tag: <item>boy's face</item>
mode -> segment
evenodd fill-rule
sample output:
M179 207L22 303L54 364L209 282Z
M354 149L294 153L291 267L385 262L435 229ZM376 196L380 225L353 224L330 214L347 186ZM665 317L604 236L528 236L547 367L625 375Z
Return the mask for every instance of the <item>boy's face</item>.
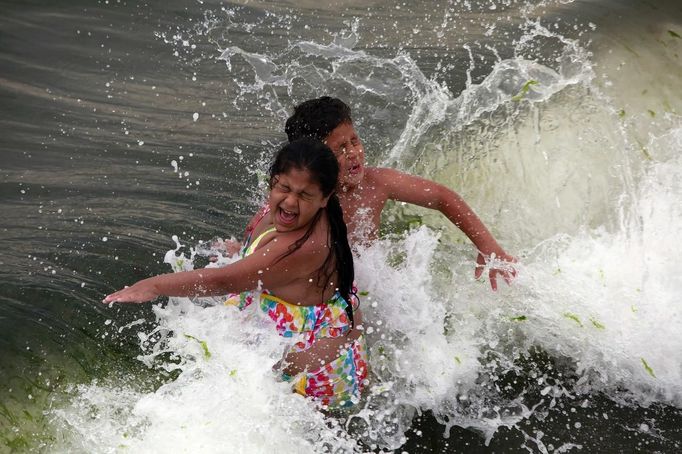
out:
M364 148L352 124L353 123L342 123L330 132L324 142L333 152L337 159L339 166L339 183L341 187L350 188L358 186L362 182L365 167Z

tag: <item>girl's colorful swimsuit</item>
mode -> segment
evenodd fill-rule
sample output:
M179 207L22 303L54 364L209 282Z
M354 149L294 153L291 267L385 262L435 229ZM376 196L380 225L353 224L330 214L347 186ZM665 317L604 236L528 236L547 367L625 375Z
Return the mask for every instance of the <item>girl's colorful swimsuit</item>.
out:
M291 348L295 351L304 351L311 347L318 338L334 338L346 335L352 328L346 312L348 302L337 292L329 301L313 306L301 306L286 302L264 290L260 295L253 292L244 292L230 295L225 302L226 305L235 305L241 310L258 300L259 307L276 323L276 329L281 336L291 338L297 337L297 341ZM293 389L301 395L313 397L324 405L333 408L349 407L358 402L368 374L368 362L365 339L362 335L356 339L335 359L329 363L310 371L306 370L293 377L283 375L284 380L292 382ZM276 230L271 227L242 249L242 257L251 254L265 235Z

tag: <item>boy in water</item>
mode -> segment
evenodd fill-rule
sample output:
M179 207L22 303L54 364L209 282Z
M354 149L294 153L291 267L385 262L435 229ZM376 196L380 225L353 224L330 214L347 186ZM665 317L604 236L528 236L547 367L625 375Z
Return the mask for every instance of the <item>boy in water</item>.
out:
M376 239L380 223L380 214L389 199L438 210L467 235L479 251L475 273L477 279L481 276L488 262L489 277L493 290L497 290L497 278L501 277L509 284L517 272L511 264L515 259L504 251L473 211L458 194L443 185L393 169L365 166L364 148L353 125L350 108L339 99L325 96L306 101L296 106L293 114L286 122L285 131L290 142L305 137L311 137L323 142L334 152L340 167L338 194L348 229L351 244L361 242L365 243ZM247 226L247 233L263 214L259 212Z

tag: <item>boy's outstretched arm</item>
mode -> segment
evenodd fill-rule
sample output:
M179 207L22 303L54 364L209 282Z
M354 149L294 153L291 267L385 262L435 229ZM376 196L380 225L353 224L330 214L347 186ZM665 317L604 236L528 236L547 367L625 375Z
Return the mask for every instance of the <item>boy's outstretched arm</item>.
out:
M475 213L458 194L446 187L433 181L387 168L382 168L379 176L380 182L388 191L388 198L399 201L405 202L440 211L472 241L479 251L475 273L477 280L488 266L489 270L489 277L493 290L497 290L497 277L501 277L509 284L516 274L516 270L511 264L517 260L505 252Z

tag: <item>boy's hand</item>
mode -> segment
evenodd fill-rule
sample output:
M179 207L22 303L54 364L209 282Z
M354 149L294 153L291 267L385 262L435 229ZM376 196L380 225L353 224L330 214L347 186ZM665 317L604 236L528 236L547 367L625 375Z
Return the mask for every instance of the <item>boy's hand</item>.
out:
M516 276L517 272L513 264L518 261L514 257L507 254L502 250L498 253L491 253L489 256L479 252L477 258L477 265L475 271L475 278L479 279L485 270L488 269L488 275L493 291L497 291L497 279L500 275L510 286L512 281Z
M228 257L232 257L240 252L242 246L241 242L234 239L230 239L228 240L222 240L213 242L211 246L213 249L217 249L225 252L222 252L224 256ZM218 262L218 255L212 255L208 257L210 262Z
M109 295L104 298L103 303L107 304L112 303L140 303L156 299L159 295L155 288L155 286L146 280L138 282L132 286L123 289Z
M227 252L227 255L230 257L234 256L234 255L239 253L242 247L242 243L236 240L232 239L228 240L224 240L224 246Z

